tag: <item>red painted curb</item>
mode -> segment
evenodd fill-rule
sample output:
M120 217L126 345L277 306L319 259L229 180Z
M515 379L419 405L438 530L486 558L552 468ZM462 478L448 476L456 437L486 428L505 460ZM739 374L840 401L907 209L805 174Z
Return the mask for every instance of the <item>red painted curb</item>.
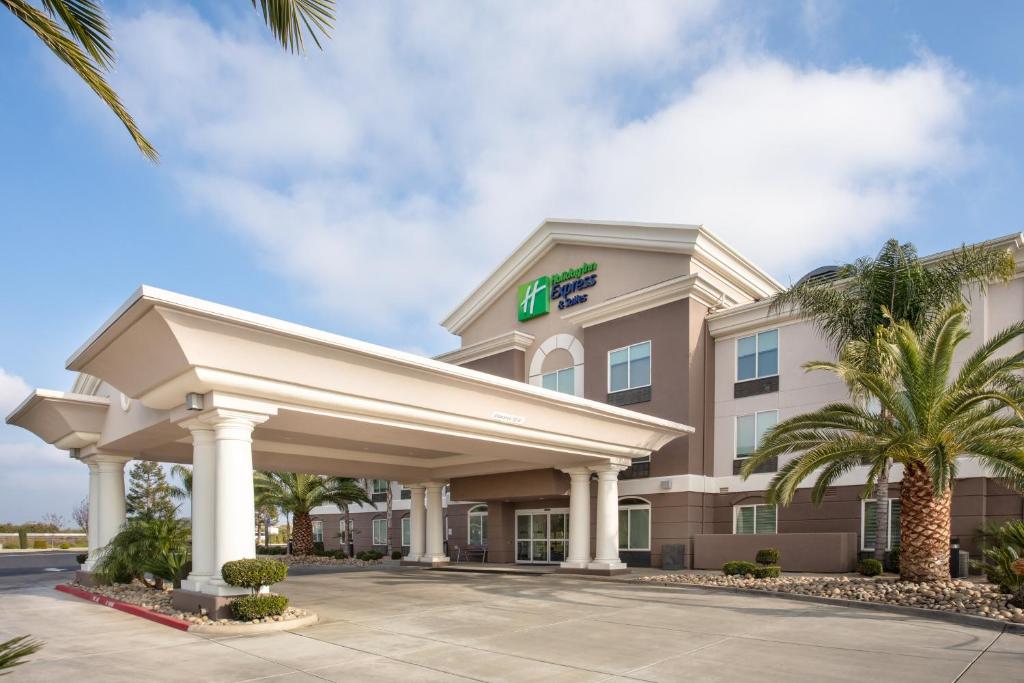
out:
M95 593L64 584L58 584L55 590L107 607L140 617L180 630L187 631L191 624L188 622L135 605L117 600Z

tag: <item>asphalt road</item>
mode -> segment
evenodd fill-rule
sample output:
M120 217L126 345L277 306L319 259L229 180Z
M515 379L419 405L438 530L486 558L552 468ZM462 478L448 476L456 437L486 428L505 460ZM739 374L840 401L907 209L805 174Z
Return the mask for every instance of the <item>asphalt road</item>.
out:
M78 567L76 556L81 550L68 551L62 550L55 551L15 552L6 552L0 553L0 576L14 576L67 573L75 571Z

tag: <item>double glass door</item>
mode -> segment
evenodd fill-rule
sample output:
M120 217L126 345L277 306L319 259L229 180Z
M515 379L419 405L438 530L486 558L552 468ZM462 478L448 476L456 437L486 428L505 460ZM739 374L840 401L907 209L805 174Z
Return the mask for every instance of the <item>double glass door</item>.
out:
M516 562L540 564L562 562L567 552L569 516L567 510L550 510L534 511L518 511L516 515Z

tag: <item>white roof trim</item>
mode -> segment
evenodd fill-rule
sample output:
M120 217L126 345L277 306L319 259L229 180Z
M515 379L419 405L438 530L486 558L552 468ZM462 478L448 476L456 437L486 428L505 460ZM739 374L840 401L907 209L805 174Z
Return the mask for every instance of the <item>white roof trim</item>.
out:
M548 219L538 226L524 242L454 310L441 324L453 334L461 334L467 326L488 308L496 295L514 285L533 264L556 244L572 244L685 254L700 256L705 266L744 292L753 300L773 295L783 289L780 283L701 225Z
M563 320L586 328L595 325L678 301L688 297L701 304L710 308L723 303L734 303L726 299L724 293L698 274L692 274L674 278L631 292L613 298L590 307L562 315Z
M511 350L526 351L534 341L534 336L517 330L516 330L451 351L435 356L435 360L453 364L460 365Z

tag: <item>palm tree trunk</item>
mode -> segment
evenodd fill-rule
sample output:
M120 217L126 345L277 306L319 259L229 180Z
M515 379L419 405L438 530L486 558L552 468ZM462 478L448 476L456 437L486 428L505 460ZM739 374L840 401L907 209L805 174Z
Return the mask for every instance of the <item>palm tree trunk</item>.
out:
M878 477L875 488L876 530L874 542L874 558L883 563L888 542L889 510L889 468L888 463Z
M314 543L311 518L308 512L294 512L293 549L294 555L309 555L313 553Z
M347 504L344 508L344 539L346 547L346 554L350 557L354 557L354 542L351 523L349 506Z
M387 481L386 498L386 520L387 534L386 557L390 558L392 551L392 511L393 501L391 481Z
M949 570L951 523L951 489L947 488L939 497L934 496L931 476L923 465L912 464L905 467L901 490L901 536L900 579L911 581L938 581L951 579Z

